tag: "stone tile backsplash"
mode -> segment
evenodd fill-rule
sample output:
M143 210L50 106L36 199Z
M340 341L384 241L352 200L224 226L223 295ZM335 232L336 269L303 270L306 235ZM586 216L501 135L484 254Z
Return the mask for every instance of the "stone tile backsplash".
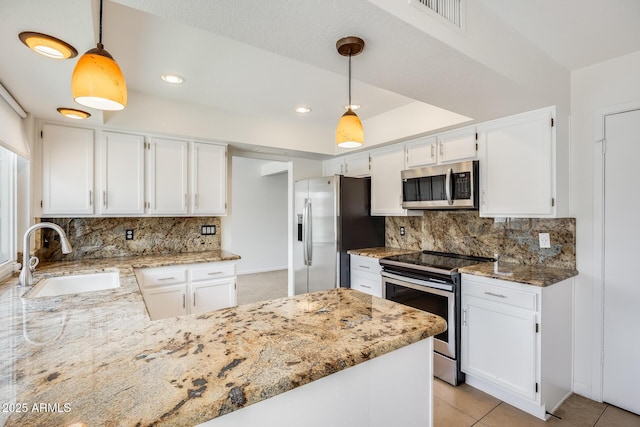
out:
M421 217L387 217L385 224L386 233L385 242L387 246L419 250L430 250L490 257L497 253L503 261L528 265L543 265L549 267L575 269L575 237L576 223L575 218L541 219L525 218L480 218L478 212L466 211L425 211ZM551 248L545 249L539 247L538 233L550 232ZM405 227L405 236L400 236L400 227Z
M58 235L51 230L43 230L36 235L36 247L35 254L42 261L72 260L185 252L197 252L221 249L220 217L127 217L125 218L43 218L40 222L52 222L61 226L66 233L73 248L73 252L66 255L61 254ZM201 225L216 225L216 235L201 235ZM128 228L134 231L134 240L125 240L125 232Z

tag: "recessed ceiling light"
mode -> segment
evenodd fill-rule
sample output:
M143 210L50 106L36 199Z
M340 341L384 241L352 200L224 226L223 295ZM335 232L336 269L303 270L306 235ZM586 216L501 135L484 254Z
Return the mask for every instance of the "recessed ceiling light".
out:
M347 105L343 108L346 110L348 110L350 106L351 108L351 110L357 110L363 107L359 104L350 104L352 105Z
M162 80L168 83L175 84L180 84L184 82L184 78L182 76L175 74L166 73L161 76Z
M295 112L303 114L306 113L308 113L312 111L311 108L305 107L297 107L296 109L295 107Z
M68 118L78 120L85 119L91 116L91 114L87 112L81 110L70 108L57 108L57 111L64 116Z
M50 58L59 59L66 59L76 57L77 53L76 49L64 41L48 35L36 32L22 32L18 35L22 43L37 53Z

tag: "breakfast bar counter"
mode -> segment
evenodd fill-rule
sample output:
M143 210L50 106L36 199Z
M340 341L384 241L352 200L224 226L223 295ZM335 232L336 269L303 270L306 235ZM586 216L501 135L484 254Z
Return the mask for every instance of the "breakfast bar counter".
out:
M99 271L118 271L121 288L54 297L28 298L14 276L0 284L0 311L3 321L0 337L3 352L0 377L1 423L11 426L37 425L136 426L150 425L193 426L225 415L356 366L422 341L445 330L447 325L442 318L349 289L338 289L251 304L194 315L150 321L132 268L233 259L238 257L227 253L207 253L210 255L143 257L55 263L38 268L34 279L64 273L89 273Z

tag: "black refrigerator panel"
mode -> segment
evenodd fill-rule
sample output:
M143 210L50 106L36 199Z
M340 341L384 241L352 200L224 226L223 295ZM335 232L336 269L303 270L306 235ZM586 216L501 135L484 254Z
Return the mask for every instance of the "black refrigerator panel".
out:
M372 247L380 247L385 245L385 217L370 216L371 178L355 178L341 176L339 189L340 193L337 214L338 253L340 273L340 287L350 288L350 266L348 250Z

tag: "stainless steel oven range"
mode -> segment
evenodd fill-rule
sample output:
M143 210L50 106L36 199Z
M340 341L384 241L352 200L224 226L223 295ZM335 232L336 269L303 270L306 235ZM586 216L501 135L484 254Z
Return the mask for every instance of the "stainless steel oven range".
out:
M382 290L384 298L441 316L447 321L447 331L434 336L434 375L454 386L464 382L464 375L460 368L460 340L461 304L460 275L457 268L485 262L493 262L494 258L488 258L430 251L425 252L387 257L380 260L382 268Z

